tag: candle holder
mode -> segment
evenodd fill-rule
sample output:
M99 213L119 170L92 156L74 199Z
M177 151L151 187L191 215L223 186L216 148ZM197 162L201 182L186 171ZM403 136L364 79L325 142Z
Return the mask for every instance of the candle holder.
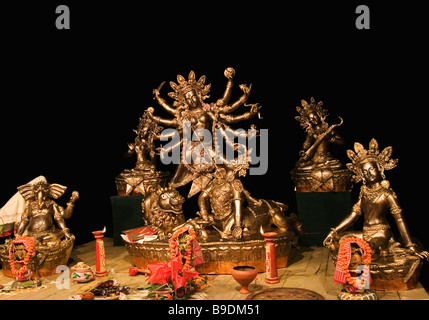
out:
M272 284L279 283L278 275L277 270L277 260L275 248L274 239L278 234L275 232L261 232L261 233L264 238L266 242L266 277L265 279L266 283Z
M107 275L108 273L105 264L105 250L103 238L104 238L104 234L106 231L106 227L103 228L105 229L98 231L94 231L92 232L96 240L96 271L95 276L98 277L102 277Z

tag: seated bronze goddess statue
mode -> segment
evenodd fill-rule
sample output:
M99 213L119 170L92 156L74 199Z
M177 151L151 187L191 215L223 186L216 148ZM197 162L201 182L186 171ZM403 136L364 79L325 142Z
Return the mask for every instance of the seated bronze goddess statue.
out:
M346 236L359 236L370 245L372 253L371 273L373 280L373 288L378 289L409 289L416 284L421 263L421 259L429 259L429 253L423 250L411 236L396 195L385 178L384 171L392 169L396 166L398 160L390 158L392 154L392 147L388 147L380 152L377 140L371 139L368 151L359 143L354 144L354 152L348 149L347 154L352 162L347 164L348 169L353 173L352 182L363 182L358 200L354 205L350 214L341 221L328 235L324 241L324 245L331 248L334 260L337 254L340 240ZM402 239L401 243L396 241L391 228L385 216L389 211L393 216ZM348 232L344 231L355 223L363 215L363 230L359 232L355 231Z

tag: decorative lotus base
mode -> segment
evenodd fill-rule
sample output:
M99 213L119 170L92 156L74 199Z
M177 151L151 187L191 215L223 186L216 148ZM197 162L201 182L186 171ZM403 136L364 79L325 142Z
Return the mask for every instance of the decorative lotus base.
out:
M350 180L352 173L347 169L340 169L318 168L311 170L301 170L294 168L291 172L291 176L296 188L296 192L339 192L350 191L352 185Z
M129 196L144 195L148 193L152 192L156 190L158 186L162 187L166 187L169 177L169 172L163 172L151 170L143 170L131 169L133 170L126 169L118 175L115 179L117 192L119 196Z
M196 266L196 271L202 274L214 273L217 274L231 274L231 269L238 265L245 265L255 267L258 272L265 272L265 258L266 254L265 247L265 241L261 235L259 234L246 237L239 241L227 240L229 241L220 241L219 236L210 236L206 242L199 242L205 263ZM124 242L133 263L138 269L146 269L148 264L170 261L170 249L167 241L162 241L154 240L142 244ZM280 233L274 240L277 259L277 267L282 268L286 267L292 243L296 243L296 235L290 231L285 233Z
M395 256L392 255L387 257L381 257L376 260L373 260L370 265L371 281L370 289L375 290L388 290L386 291L408 290L416 288L418 283L422 262L417 256ZM336 253L330 253L334 264L336 264Z
M30 259L29 266L29 270L32 271L32 278L36 278L45 277L56 274L56 268L60 265L67 265L74 243L73 241L63 240L58 248L52 250L46 251L38 251L36 247L36 256ZM9 258L8 245L4 244L0 246L0 259L4 276L12 278L15 278L15 276L12 272L10 266ZM39 259L43 259L43 261L37 260Z

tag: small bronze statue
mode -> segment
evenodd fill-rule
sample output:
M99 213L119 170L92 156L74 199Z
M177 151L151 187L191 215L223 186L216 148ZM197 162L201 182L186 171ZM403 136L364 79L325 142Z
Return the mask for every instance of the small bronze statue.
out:
M18 187L19 193L28 201L23 214L21 220L16 229L16 238L25 235L35 237L40 247L52 248L60 245L60 241L63 235L69 241L74 241L75 237L70 232L66 225L65 220L70 219L73 212L74 204L79 197L79 193L74 191L65 209L57 204L53 199L58 199L65 191L67 187L57 184L50 184L43 180L34 184L28 184ZM54 224L54 220L59 228L59 233Z
M154 140L159 139L159 135L163 128L159 126L148 117L148 113L149 112L145 111L140 119L139 124L137 130L133 130L136 134L134 143L128 143L128 150L126 156L131 156L132 154L136 154L137 161L135 167L132 171L154 171L156 164L156 156Z
M300 157L291 173L296 186L296 191L301 192L347 191L349 188L349 181L350 175L348 171L342 168L341 162L333 157L329 151L329 145L332 144L344 145L344 140L334 129L344 123L341 117L338 124L329 125L325 120L328 115L328 111L322 108L324 102L320 101L316 104L315 99L312 97L309 104L306 100L301 100L302 107L295 107L300 115L295 117L307 134L302 149L299 153Z
M164 187L170 174L167 172L160 172L155 170L156 166L156 149L154 141L159 139L162 127L158 126L148 115L150 113L146 110L140 120L137 130L132 130L137 134L133 143L128 143L128 150L125 156L129 157L135 153L137 159L135 168L131 169L126 169L116 177L116 183L118 195L122 196L141 195L145 195L156 190L159 186Z
M38 269L50 269L47 272L55 273L55 266L66 263L71 251L75 238L66 225L65 220L70 219L72 216L75 203L79 197L79 193L74 191L65 209L56 203L53 199L57 199L64 194L67 187L57 184L49 184L43 176L37 181L23 185L18 188L19 193L26 200L25 208L20 220L16 224L16 239L34 239L34 245L36 258L34 262L33 271L38 271ZM10 239L0 248L3 268L9 269L3 255L7 248L18 241ZM42 268L45 261L49 264L50 268Z
M348 235L359 236L369 243L372 251L372 261L371 272L374 272L374 286L385 288L390 285L386 283L382 284L383 280L396 278L391 274L395 272L401 276L397 281L403 281L396 286L402 285L403 290L409 288L414 284L406 284L411 277L415 280L420 264L420 259L429 259L429 253L423 250L413 239L406 223L396 194L390 187L389 183L385 178L384 171L396 167L398 159L391 159L392 147L387 147L380 152L377 140L372 139L367 150L359 143L354 143L354 152L348 149L347 154L352 162L347 164L347 168L353 173L352 181L363 183L358 200L353 207L349 215L330 232L324 241L324 245L331 248L334 259L338 248L338 244L341 238ZM402 245L395 240L390 226L386 218L388 211L392 214L402 239ZM343 231L355 223L362 215L364 219L363 229L360 233L353 231L349 232Z

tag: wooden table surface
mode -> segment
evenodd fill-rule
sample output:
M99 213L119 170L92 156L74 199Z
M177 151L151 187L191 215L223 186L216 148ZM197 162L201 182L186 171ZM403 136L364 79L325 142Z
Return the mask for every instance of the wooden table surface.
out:
M333 282L334 264L329 260L328 251L325 247L301 247L292 249L287 268L278 269L280 282L276 284L268 284L264 282L265 274L261 272L249 287L251 293L262 289L283 287L309 289L321 295L327 300L337 300L337 296L341 289L341 285ZM113 246L113 239L105 237L106 264L110 273L114 275L118 282L131 288L130 294L126 297L130 300L140 300L145 299L145 292L136 288L146 285L147 276L141 275L130 277L127 270L132 267L131 260L124 246ZM57 288L57 274L43 279L44 287L37 289L33 289L10 293L0 293L0 300L67 300L78 293L79 288L86 284L74 284L71 280L69 289ZM244 300L248 296L239 293L239 284L229 275L210 275L212 283L210 287L194 296L195 299L208 300ZM377 291L378 299L383 300L414 300L429 299L429 295L420 283L416 289L405 291ZM69 267L81 261L95 268L95 241L74 247L69 262ZM1 271L0 284L6 287L13 279L4 277Z

